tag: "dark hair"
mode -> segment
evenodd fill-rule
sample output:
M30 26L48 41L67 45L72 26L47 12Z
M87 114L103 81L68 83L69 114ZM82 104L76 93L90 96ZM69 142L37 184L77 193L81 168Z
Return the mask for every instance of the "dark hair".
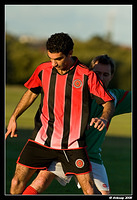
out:
M47 39L46 46L47 50L51 53L57 53L61 52L65 55L67 56L70 50L74 50L73 49L74 44L73 41L69 35L65 33L56 33L52 35L51 36L48 40Z
M91 66L90 64L91 69L93 69L96 62L103 64L110 64L111 68L111 74L113 74L115 70L115 64L113 60L112 61L112 57L111 59L108 55L102 55L95 57L91 62Z

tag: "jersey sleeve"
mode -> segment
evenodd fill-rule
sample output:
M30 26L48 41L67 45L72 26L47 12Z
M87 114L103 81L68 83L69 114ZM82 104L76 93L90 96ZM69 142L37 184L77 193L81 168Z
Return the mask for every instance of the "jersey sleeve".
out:
M41 92L42 84L40 77L41 68L42 67L38 66L30 78L24 85L25 87L29 89L34 93L39 94Z
M131 96L132 92L131 91L127 91L119 89L112 89L112 91L110 93L112 92L115 96L115 99L117 99L117 102L116 103L114 116L117 115L128 113L132 112L131 111Z
M114 101L114 97L106 90L102 82L93 71L90 71L90 73L88 77L88 83L89 89L91 96L91 98L94 98L98 104L102 104L108 101Z

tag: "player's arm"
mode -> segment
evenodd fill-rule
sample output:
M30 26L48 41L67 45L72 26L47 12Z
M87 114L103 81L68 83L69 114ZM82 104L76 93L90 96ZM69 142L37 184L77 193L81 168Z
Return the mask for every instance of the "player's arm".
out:
M94 128L96 128L100 131L102 131L107 124L108 120L109 122L112 117L115 111L115 107L113 101L109 101L101 105L104 107L103 110L101 117L99 118L95 117L97 118L92 118L90 124L91 127L94 123Z
M95 124L94 127L98 129L100 131L102 131L104 127L105 127L107 123L111 118L113 115L115 110L114 101L115 100L112 96L105 88L102 82L93 71L90 71L88 82L88 86L89 84L91 98L95 99L97 104L101 104L104 107L103 110L102 114L100 118L92 118L90 124L91 127L94 123Z
M11 137L17 137L17 134L15 134L17 126L16 121L19 116L33 103L36 98L37 98L38 94L33 93L31 90L27 90L23 96L22 97L14 111L11 117L8 125L6 134L5 135L5 140L10 133L11 135Z

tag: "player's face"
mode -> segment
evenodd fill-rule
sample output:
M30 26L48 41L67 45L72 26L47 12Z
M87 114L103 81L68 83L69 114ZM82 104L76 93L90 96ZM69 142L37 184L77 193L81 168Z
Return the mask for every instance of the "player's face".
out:
M70 66L69 67L70 63L70 59L72 54L70 52L67 56L65 55L61 52L57 53L50 53L48 50L48 57L49 57L53 67L54 67L58 70L67 70Z
M110 64L106 64L96 63L98 64L95 63L93 70L99 77L102 81L107 89L108 86L110 81L112 80L113 76L111 73L111 68Z

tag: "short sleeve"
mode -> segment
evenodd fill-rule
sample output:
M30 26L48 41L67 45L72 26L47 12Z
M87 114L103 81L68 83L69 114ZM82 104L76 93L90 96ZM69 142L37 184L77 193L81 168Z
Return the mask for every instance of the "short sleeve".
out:
M98 104L102 104L108 101L114 101L114 98L112 96L104 86L102 82L93 71L90 71L90 72L88 76L88 83L89 89L91 96L91 98L94 98Z
M41 70L42 70L40 66L38 66L30 78L24 85L26 87L32 91L33 92L37 94L39 94L41 90L42 86L42 83L40 78Z
M131 91L128 91L120 90L121 94L123 93L123 94L119 100L118 98L118 100L115 111L114 115L118 115L126 113L130 113L131 111L132 106L131 105Z

